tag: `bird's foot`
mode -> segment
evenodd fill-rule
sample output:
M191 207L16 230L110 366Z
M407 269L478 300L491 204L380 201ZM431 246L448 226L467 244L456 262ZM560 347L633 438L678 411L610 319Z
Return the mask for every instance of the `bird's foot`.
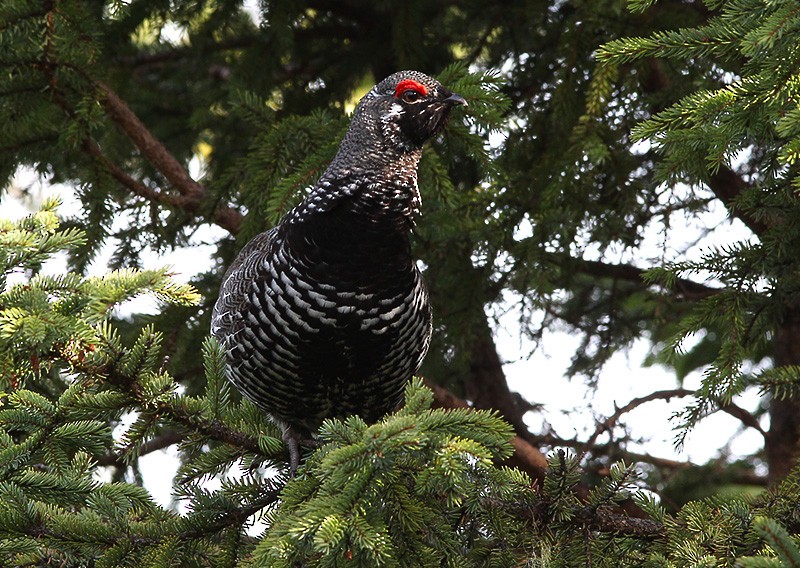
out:
M303 436L301 433L290 427L286 427L282 434L282 439L286 445L289 455L290 477L294 477L299 466L301 457L300 452L300 447L318 448L321 443L313 438Z
M300 453L299 449L300 437L298 433L292 428L287 428L283 431L282 438L287 447L289 454L290 477L295 477L298 466L299 468L300 458Z

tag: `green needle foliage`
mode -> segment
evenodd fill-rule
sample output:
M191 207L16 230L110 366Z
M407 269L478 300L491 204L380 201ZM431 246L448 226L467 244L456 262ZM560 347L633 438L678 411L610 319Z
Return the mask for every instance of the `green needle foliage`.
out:
M246 465L272 463L267 456L278 456L282 450L273 426L249 405L230 404L220 352L211 340L203 347L209 386L202 397L180 395L177 383L163 370L162 335L147 325L131 345L125 346L108 318L112 307L145 293L168 303L194 305L200 297L191 286L176 283L166 270L121 270L94 279L71 274L55 277L39 273L48 257L85 242L82 232L60 228L55 212L56 202L46 202L40 212L15 223L4 221L1 227L4 290L0 295L0 355L4 395L0 402L0 533L4 565L16 566L46 561L75 566L96 562L101 566L164 566L180 550L204 560L205 565L225 565L233 552L217 547L233 526L236 535L249 516L276 500L276 481L254 478L227 485L217 494L205 492L196 480L226 469L234 462ZM100 464L135 464L143 440L156 438L166 429L178 435L186 452L202 452L202 457L180 471L191 512L183 517L156 505L147 491L137 484L99 481ZM127 426L121 419L123 414L136 418Z
M65 566L519 566L573 566L590 557L595 566L684 566L687 561L715 564L740 558L744 567L796 561L797 544L773 516L794 515L783 506L797 488L790 479L770 495L770 502L754 507L743 502L692 502L672 517L637 487L637 470L622 463L613 465L608 476L581 499L575 492L582 475L577 457L555 452L541 491L525 472L495 464L511 456L513 429L492 411L432 409L433 395L418 379L407 386L405 407L370 427L357 417L323 424L319 448L309 456L296 479L286 480L284 449L274 426L247 401L235 402L224 374L224 354L212 338L202 344L206 389L196 396L186 394L164 368L162 334L147 325L126 345L109 316L114 306L144 293L169 303L192 304L199 298L193 287L177 284L166 271L115 270L102 277L86 278L73 273L51 278L41 272L49 258L84 242L80 231L61 228L51 200L37 214L1 226L4 290L0 296L0 352L5 392L0 407L0 557L7 566L55 563ZM178 441L184 458L172 487L183 511L158 506L138 479L114 478L114 470L138 470L138 458L161 440ZM634 502L651 518L632 520L619 510L624 502ZM256 533L248 530L255 518L264 524Z
M248 402L235 403L224 375L224 355L212 338L202 344L206 386L200 396L186 396L164 368L161 333L146 325L130 345L124 344L109 318L111 308L142 293L176 304L196 304L199 295L189 286L176 284L166 271L115 270L103 277L87 278L72 274L52 278L39 273L47 258L85 242L80 230L60 229L53 202L47 202L39 213L2 227L5 279L25 274L22 282L8 283L0 298L0 355L3 359L5 395L0 406L0 552L6 565L22 565L44 561L70 566L159 566L179 564L190 566L236 565L238 560L255 565L294 565L296 561L329 563L336 557L362 565L436 565L453 555L462 557L461 566L484 560L511 567L530 545L527 523L507 503L533 499L532 482L524 473L492 464L511 455L511 428L493 412L431 410L432 393L417 382L408 387L405 409L370 427L355 417L344 423L331 421L321 429L322 446L278 498L284 475L262 476L264 468L283 468L283 447L274 426ZM134 464L147 444L164 436L179 440L186 457L177 475L175 490L188 512L181 514L159 507L138 483L99 480L101 469ZM267 534L261 541L246 534L253 515L266 513ZM222 481L219 490L208 490L203 482L217 476ZM225 477L234 463L246 472L237 477Z
M530 532L524 520L501 506L515 500L530 501L533 496L530 478L516 470L495 467L492 461L510 456L511 428L491 412L430 410L433 395L417 381L407 387L405 408L370 427L356 416L346 421L329 421L321 428L320 439L323 445L306 464L305 476L289 483L282 493L283 503L269 515L271 530L254 552L255 566L336 565L397 566L440 566L444 564L469 566L481 563L512 566L530 545Z
M800 13L794 2L765 2L755 1L719 2L719 13L704 26L657 33L649 37L617 39L602 46L596 57L606 68L615 68L651 57L671 59L702 58L718 61L720 65L735 63L735 69L714 88L698 89L635 127L632 139L651 143L661 157L655 180L669 182L683 181L697 185L710 182L722 169L735 168L737 160L746 162L752 176L730 205L735 214L758 233L759 238L709 250L698 260L670 263L648 272L647 281L673 286L676 278L707 273L726 286L722 292L703 301L679 326L668 347L675 350L683 339L710 328L721 331L718 353L708 368L696 402L682 413L683 424L692 426L720 401L727 403L755 382L779 398L793 397L800 379L792 360L778 361L778 367L755 378L747 376L745 364L760 357L776 327L797 309L799 291L795 268L797 263L797 192L799 188L800 109L796 98L800 88L797 64L797 42L790 38L800 25ZM631 7L642 10L651 3L638 2ZM687 431L680 430L679 441Z
M71 189L82 207L71 219L59 220L53 199L24 219L0 222L0 566L496 566L571 567L799 566L800 330L800 9L796 0L527 0L523 1L209 0L2 0L0 15L0 180L26 171ZM226 381L223 352L208 336L208 319L224 269L247 239L267 228L300 199L334 154L354 102L379 79L408 67L430 73L470 101L424 152L419 172L425 207L412 243L424 266L436 316L433 344L422 374L488 412L438 408L418 379L408 385L404 408L369 426L357 417L326 423L295 478L289 479L280 431ZM761 446L734 463L725 455L699 468L628 450L633 440L622 416L639 405L620 406L586 443L582 433L534 432L523 418L530 407L509 392L493 333L496 314L515 308L522 337L538 342L552 329L572 331L581 337L566 373L593 387L606 361L638 340L653 344L650 360L674 370L679 382L700 370L703 380L672 423L679 443L708 414L723 410L763 438ZM667 244L674 218L697 219L717 205L748 235L732 243L674 251ZM166 269L142 270L144 253L161 253L200 243L212 247L213 266L184 286ZM143 481L146 457L169 446L178 448L171 506L158 505ZM547 471L538 466L506 460L528 440L549 454ZM129 300L145 297L159 304L157 315L131 313ZM87 267L112 248L107 273L87 277ZM678 389L641 396L640 403L688 394ZM655 252L641 247L656 231L666 244ZM548 377L536 378L535 388L550 389ZM742 395L759 398L747 410Z

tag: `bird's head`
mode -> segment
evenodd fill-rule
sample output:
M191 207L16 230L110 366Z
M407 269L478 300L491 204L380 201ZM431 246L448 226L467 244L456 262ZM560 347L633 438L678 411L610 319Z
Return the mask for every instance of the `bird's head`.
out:
M380 122L382 134L386 142L406 151L417 149L441 130L446 123L453 105L466 105L465 99L449 90L434 79L424 74L414 71L401 71L390 76L376 85L363 101L364 105L373 108Z
M404 153L419 150L425 142L435 136L445 125L453 106L467 104L464 98L441 85L438 81L422 73L415 71L401 71L390 76L379 83L361 100L354 114L351 128L360 129L364 127L378 135L382 140L384 147Z
M397 173L403 170L416 179L416 169L423 144L442 130L453 106L467 104L463 97L454 93L429 76L416 71L401 71L388 77L373 87L361 100L354 111L348 131L341 143L338 152L322 178L338 178L344 176L356 176L374 172L385 176L387 171Z

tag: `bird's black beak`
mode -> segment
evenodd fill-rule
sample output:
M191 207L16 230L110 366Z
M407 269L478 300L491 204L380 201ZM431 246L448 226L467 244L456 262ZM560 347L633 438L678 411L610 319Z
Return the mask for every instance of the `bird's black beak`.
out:
M455 93L451 93L448 97L443 100L443 102L451 106L459 105L468 106L467 101L461 96Z

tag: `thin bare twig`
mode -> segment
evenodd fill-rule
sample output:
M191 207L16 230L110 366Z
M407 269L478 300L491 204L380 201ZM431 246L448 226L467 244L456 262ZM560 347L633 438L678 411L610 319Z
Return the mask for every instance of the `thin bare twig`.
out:
M617 408L613 414L598 424L594 432L587 441L583 443L578 453L581 460L587 452L589 452L596 442L598 437L604 432L609 431L613 428L622 415L648 402L655 400L667 400L677 397L684 397L694 395L695 391L687 389L672 389L668 390L656 391L645 396L636 398L632 400L626 405Z
M597 261L589 261L579 260L578 265L581 271L593 276L627 281L640 284L644 286L648 284L644 281L646 270L627 264L614 264ZM689 300L699 300L717 294L723 290L684 278L676 278L672 290Z
M175 430L168 430L162 434L148 440L141 445L136 453L138 457L163 449L180 442L185 438L185 435ZM124 458L124 453L109 452L97 459L98 465L104 466L127 467Z
M742 422L743 425L754 429L759 432L762 436L767 436L767 432L763 429L757 419L750 412L731 402L732 403L722 404L719 406L719 410L726 413Z

